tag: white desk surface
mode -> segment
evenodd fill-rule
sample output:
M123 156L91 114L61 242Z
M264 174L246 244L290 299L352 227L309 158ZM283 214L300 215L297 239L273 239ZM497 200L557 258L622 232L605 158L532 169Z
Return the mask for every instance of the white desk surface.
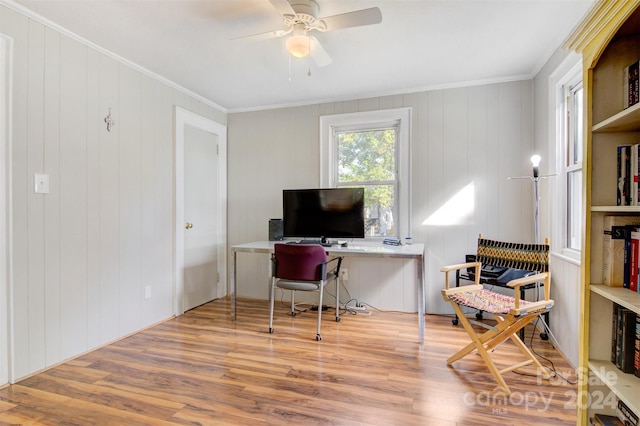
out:
M351 254L360 256L365 255L387 257L420 257L424 255L424 244L418 243L407 245L396 246L383 244L380 242L357 241L353 242L348 242L347 247L343 247L336 245L329 247L325 247L326 251L330 253L339 253L342 255L347 255ZM233 251L241 252L266 253L273 252L275 243L285 243L288 241L258 241L248 243L235 245L231 247Z

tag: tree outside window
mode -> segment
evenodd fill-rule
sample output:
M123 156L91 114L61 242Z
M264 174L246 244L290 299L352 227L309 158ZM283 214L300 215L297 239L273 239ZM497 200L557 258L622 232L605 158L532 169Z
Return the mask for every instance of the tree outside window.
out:
M338 157L338 171L337 186L361 186L365 188L365 235L370 236L388 236L397 235L394 221L397 215L395 199L397 185L396 176L396 129L392 128L371 130L336 132L336 137Z

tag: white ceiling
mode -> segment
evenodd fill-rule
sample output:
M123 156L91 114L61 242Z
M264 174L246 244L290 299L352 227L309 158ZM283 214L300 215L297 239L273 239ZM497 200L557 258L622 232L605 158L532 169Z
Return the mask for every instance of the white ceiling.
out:
M594 0L319 0L319 18L371 7L379 7L383 18L380 24L314 34L334 61L331 65L319 68L308 58L290 60L284 48L284 37L262 40L240 37L284 28L281 16L268 0L15 0L19 4L50 21L111 52L183 87L229 112L361 98L489 82L504 81L533 77L593 5Z

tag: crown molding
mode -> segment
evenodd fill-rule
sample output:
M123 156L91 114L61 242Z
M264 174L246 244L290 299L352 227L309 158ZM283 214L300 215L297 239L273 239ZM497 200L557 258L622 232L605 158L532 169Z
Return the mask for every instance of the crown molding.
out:
M584 63L591 67L599 56L603 47L608 43L622 24L640 5L640 0L599 0L592 8L581 23L577 27L569 37L563 46L566 49L574 51L583 55Z

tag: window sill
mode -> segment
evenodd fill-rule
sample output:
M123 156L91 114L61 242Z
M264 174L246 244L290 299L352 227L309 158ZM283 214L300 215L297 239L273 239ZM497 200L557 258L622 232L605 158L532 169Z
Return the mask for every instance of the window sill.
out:
M573 250L566 250L566 249L559 252L552 252L550 255L558 259L576 266L581 266L580 254L581 253Z

